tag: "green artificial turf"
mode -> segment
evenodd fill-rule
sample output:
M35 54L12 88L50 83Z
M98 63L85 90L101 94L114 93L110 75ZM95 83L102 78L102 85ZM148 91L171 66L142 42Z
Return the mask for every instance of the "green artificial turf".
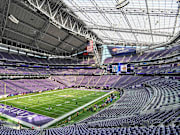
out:
M99 108L94 112L95 111L91 112L93 111L86 111L80 114L78 117L74 117L70 122L67 123L66 121L65 125L73 124L82 120L89 117L90 116L98 112L107 107L111 105L119 99L120 97L118 92L115 92L113 93L117 95L117 99L112 101L112 103L107 104L105 107ZM91 105L87 107L86 108L86 109L89 108L89 107L95 105L93 104L99 105L104 103L104 99L105 101L109 95L99 100ZM59 123L60 126L61 124L62 123L64 122L60 122L59 121L60 125ZM55 125L57 126L58 124ZM80 111L82 112L82 110Z
M21 96L17 96L6 98L6 101L1 101L4 99L1 99L0 103L11 105L18 108L25 109L25 108L29 111L40 114L45 115L50 117L55 118L59 117L83 105L107 93L108 92L102 92L82 90L68 89L63 89L65 90L60 90L44 92L39 94L30 94ZM49 111L49 107L51 108ZM77 101L77 105L76 103Z

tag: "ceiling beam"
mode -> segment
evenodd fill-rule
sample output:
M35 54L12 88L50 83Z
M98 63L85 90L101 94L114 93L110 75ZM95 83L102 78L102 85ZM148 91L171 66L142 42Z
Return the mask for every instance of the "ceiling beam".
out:
M149 24L151 35L152 43L154 43L154 38L153 37L152 30L151 21L149 13L148 3L147 0L145 0L147 13Z
M39 47L37 43L38 39L41 38L42 35L45 34L49 27L50 26L50 22L49 21L45 21L45 22L41 29L39 31L38 29L38 33L37 31L34 37L34 39L31 44L32 45L36 45L34 46Z
M19 23L25 26L35 30L38 32L39 32L39 30L33 26L26 23L21 20L20 21ZM58 38L53 35L48 33L44 31L41 31L41 34L43 34L52 38L56 40L59 40ZM38 38L37 37L36 41L37 42L42 39ZM32 41L34 41L35 35L33 39ZM63 49L61 48L59 47L59 49ZM32 42L31 45L33 45ZM51 24L47 24L49 25ZM48 26L48 27L49 27L50 26ZM61 41L62 40L60 40L60 41ZM37 44L38 43L36 43L36 44Z
M147 51L152 50L156 48L167 46L177 45L179 44L175 42L179 42L178 41L180 38L180 31L179 31L175 34L176 35L172 37L169 41L162 43L158 44L154 44L154 45L149 47L149 48L144 49L141 51Z
M127 42L125 42L122 40L117 38L113 38L109 39L108 37L101 37L101 39L104 40L105 45L106 44L126 44L133 45L133 46L142 44L143 46L147 46L154 45L152 43L144 42L139 41L138 43L134 40L127 40Z
M174 24L174 26L172 34L174 36L177 23L178 17L180 14L180 1L178 4L178 7L175 19Z
M172 17L176 17L177 13L177 10L171 9L149 9L149 15L152 16L157 16ZM79 12L94 13L98 13L97 9L95 8L97 7L91 6L82 6L77 8L76 6L70 6L70 8L71 8L73 12ZM145 15L146 17L147 13L146 8L130 8L126 7L124 11L125 14L128 15ZM107 14L119 14L123 13L119 10L113 7L99 7L101 10L102 11L106 13Z
M22 48L24 47L15 47L17 51L18 49L21 50L22 50L29 48L29 51L36 50L38 50L35 52L40 53L47 53L43 55L49 54L47 55L52 54L48 51L43 49L38 48L40 49L38 49L34 47L30 46L30 44L25 43L16 39L14 39L7 37L4 36L3 39L5 40L9 40L7 41L13 42L22 46L22 45L26 47ZM14 48L14 46L11 47ZM28 50L24 50L26 51ZM33 51L32 53L34 53Z
M70 37L69 33L64 39L59 42L59 44L54 47L51 51L52 52L54 52L56 49L57 48L61 46L64 42L65 41ZM69 46L73 47L75 46L71 46L71 45ZM70 44L66 44L68 45Z
M52 38L59 41L60 40L61 41L63 40L59 39L53 35L48 33L43 30L41 30L43 31L39 30L33 26L29 24L28 24L22 20L19 20L19 24L20 24L24 26L34 30L38 32L36 33L42 33L40 35L38 34L35 35L32 41L31 45L34 46L34 45L38 48L39 46L36 44L38 43L34 44L34 43L35 39L36 41L37 42L39 40L41 39L38 39L41 37L39 36L43 34ZM71 44L67 43L69 42L64 41L64 43L68 44L69 46L73 46L75 49L76 47ZM37 38L35 37L38 36L39 38ZM78 40L82 42L84 41ZM58 47L61 49L63 48ZM2 14L1 11L0 14ZM47 24L50 25L50 23ZM44 25L43 28L45 25L44 23ZM45 26L48 27L50 26Z
M41 37L42 34L43 36L43 34L47 36L49 36L55 39L55 40L62 41L62 40L58 38L53 35L46 32L48 28L50 24L49 20L46 18L42 18L42 16L39 16L39 20L40 19L45 22L44 25L41 30L40 30L29 24L28 24L22 20L19 20L19 23L25 26L35 30L37 31L37 33L35 37L36 39L32 41L32 45L36 45L36 47L39 47L35 44L34 43L38 41L34 41ZM18 2L16 3L11 3L14 4L20 8L23 8L24 9L31 14L35 14L32 12L34 11L28 10L23 6L20 6ZM78 40L79 41L84 43L86 41L84 41L76 36L75 36L71 34L71 36L72 36ZM66 44L75 48L77 47L69 43L64 41L65 44L66 42ZM68 32L62 29L61 30L66 32ZM45 28L46 30L44 30Z
M35 39L34 38L24 33L22 33L18 31L11 28L6 27L5 30L19 35L23 37L27 38L31 40ZM48 46L53 48L55 46L52 44L48 43L45 41L39 39L38 42L43 43L41 44L46 44ZM64 52L69 52L66 50L61 48L57 48L60 50Z
M58 6L56 10L58 12L53 12L53 8L51 3L53 2L48 0L42 4L41 0L35 0L37 1L31 0L22 0L23 3L30 8L31 8L35 9L39 11L44 15L50 19L51 23L57 27L57 28L61 28L61 27L67 30L84 37L84 38L93 40L93 41L102 43L101 39L98 38L95 33L94 33L89 30L87 30L78 18L77 16L70 14L70 12L67 12L61 9L60 10ZM40 4L41 2L41 6ZM66 9L68 9L67 7Z
M119 32L130 33L133 31L134 33L139 34L151 35L151 32L147 31L149 30L136 29L122 28L113 27L103 26L98 25L94 26L96 25L90 25L92 26L87 26L88 28L98 30L113 31ZM155 32L156 31L152 32L153 35L158 36L172 37L171 33L157 32L159 31Z
M94 6L94 8L95 6L97 10L103 17L110 26L113 26L112 21L111 23L111 19L110 21L109 19L105 13L105 11L104 13L102 9L101 11L101 9L98 5L95 0L90 0L91 2ZM114 33L123 40L124 39L120 33Z
M81 48L88 45L85 43L83 43L83 44L79 46L76 50L73 50L74 53L77 53L77 51L83 49Z
M138 41L137 37L133 31L132 29L131 22L130 24L129 20L126 15L122 9L120 9L124 18L128 25L132 33L132 34L134 37L137 43L138 43Z
M81 9L80 10L81 14L86 17L86 19L90 20L91 25L92 24L96 24L95 23L94 19L85 12L84 13L82 9L82 12ZM72 0L68 0L68 2L70 2L73 6L74 4L74 7L78 9L78 6L80 8L79 6L76 1ZM103 34L108 36L107 33L106 33L103 31L101 31ZM96 10L97 12L97 9ZM88 40L89 40L89 39L88 38Z

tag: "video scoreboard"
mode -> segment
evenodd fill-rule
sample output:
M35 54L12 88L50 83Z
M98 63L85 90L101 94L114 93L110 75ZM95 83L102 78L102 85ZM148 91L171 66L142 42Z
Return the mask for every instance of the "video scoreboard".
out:
M130 64L116 63L118 64L114 64L108 65L107 70L108 71L111 73L129 73L134 72L134 65Z

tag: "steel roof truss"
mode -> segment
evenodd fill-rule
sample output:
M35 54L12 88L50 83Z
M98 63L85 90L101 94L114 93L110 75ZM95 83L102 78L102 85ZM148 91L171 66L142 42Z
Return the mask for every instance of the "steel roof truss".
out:
M34 8L38 10L42 13L46 15L51 21L51 22L59 28L63 27L63 28L68 30L72 32L73 33L78 34L86 38L87 39L91 38L90 37L89 35L93 35L95 34L89 31L88 32L87 34L84 34L84 31L86 31L86 28L84 27L80 29L80 27L82 27L79 23L78 21L75 25L73 19L77 16L73 16L72 14L66 12L66 14L64 17L62 13L60 13L60 12L64 12L64 10L59 10L59 12L57 12L56 11L53 15L51 5L49 0L45 0L45 2L42 2L40 7L39 2L41 0L35 0L37 1L31 0L27 0L28 1L29 5L30 5ZM94 41L102 43L102 41L96 37L90 36L94 38L90 40L94 40ZM66 24L70 22L72 25L72 26L76 25L77 29L73 29L67 25ZM22 0L25 2L26 0ZM59 18L60 16L60 20L59 22ZM76 20L78 20L77 17Z

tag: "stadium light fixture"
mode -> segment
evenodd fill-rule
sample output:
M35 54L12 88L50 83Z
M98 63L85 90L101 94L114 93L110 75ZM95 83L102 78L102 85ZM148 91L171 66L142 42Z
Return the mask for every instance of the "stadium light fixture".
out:
M11 16L10 14L8 18L14 23L17 24L19 23L19 20L16 18L11 14Z
M116 5L116 9L120 9L128 5L129 3L129 1L127 0L119 0L119 1Z

